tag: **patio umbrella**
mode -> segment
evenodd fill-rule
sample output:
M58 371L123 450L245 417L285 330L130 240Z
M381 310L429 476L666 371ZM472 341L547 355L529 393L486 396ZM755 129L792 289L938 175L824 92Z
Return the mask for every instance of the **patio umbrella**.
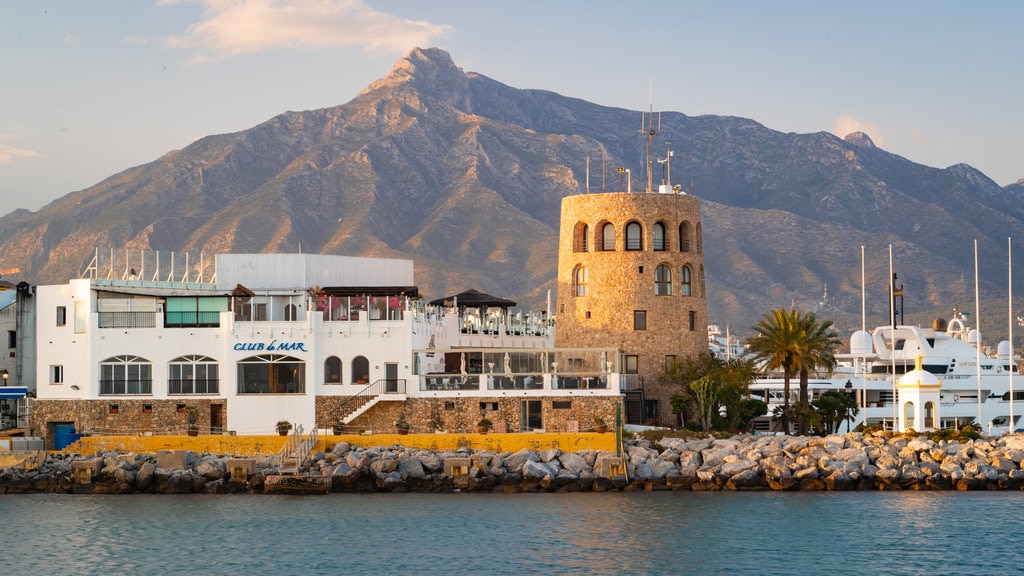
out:
M504 355L504 372L507 374L511 374L512 370L511 369L511 363L510 354L506 352Z

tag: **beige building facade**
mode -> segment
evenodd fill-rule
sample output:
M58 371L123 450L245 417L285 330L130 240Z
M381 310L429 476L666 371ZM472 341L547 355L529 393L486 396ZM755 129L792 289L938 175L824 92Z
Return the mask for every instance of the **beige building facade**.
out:
M678 390L658 385L658 377L670 361L707 350L707 314L700 205L698 197L671 191L664 193L602 193L573 195L562 199L559 249L556 348L618 347L622 352L618 360L627 382L627 417L630 422L672 425L675 421L668 398Z

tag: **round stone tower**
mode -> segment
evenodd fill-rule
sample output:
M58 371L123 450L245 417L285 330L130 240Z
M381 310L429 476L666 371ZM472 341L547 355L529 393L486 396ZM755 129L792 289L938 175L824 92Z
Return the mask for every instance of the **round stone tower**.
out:
M679 390L659 385L657 381L668 362L708 350L705 282L699 198L669 190L665 193L598 193L573 195L562 199L559 243L556 348L617 347L622 351L618 368L627 377L627 419L634 423L654 422L666 425L675 423L668 398Z

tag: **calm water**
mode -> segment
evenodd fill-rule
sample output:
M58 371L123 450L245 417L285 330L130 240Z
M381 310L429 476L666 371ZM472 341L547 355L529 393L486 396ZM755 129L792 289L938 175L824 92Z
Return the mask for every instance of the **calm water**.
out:
M0 574L160 574L528 574L947 574L1018 573L1024 560L1019 541L1024 494L1018 492L792 493L689 493L487 494L438 494L334 495L301 497L244 495L142 496L0 495L0 525L4 542L0 554Z

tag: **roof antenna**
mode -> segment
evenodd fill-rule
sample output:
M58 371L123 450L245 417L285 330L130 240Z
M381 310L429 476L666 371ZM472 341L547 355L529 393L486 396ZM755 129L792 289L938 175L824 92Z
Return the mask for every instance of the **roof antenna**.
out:
M653 147L653 137L660 132L660 111L657 129L655 129L653 119L653 75L650 80L649 112L646 130L648 137L648 142L646 156L647 182L646 193L652 193L652 187ZM643 111L642 114L642 129L644 128L643 124Z

